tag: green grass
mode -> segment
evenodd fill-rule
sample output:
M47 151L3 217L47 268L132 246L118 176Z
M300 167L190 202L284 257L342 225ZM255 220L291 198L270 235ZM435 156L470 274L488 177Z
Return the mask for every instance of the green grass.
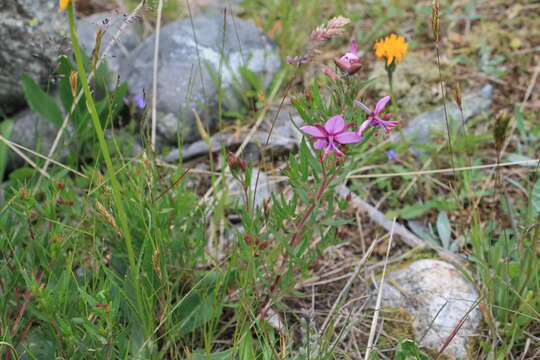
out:
M216 186L208 204L201 199L211 183L228 170L226 161L212 163L213 177L185 171L193 164L161 167L150 153L130 161L119 154L127 150L113 139L105 140L98 128L110 126L117 102L95 103L83 80L87 99L71 120L80 126L76 136L87 144L90 157L69 160L83 175L78 175L56 166L49 168L50 181L28 167L11 172L4 187L5 203L0 205L0 356L9 358L36 359L361 359L368 336L357 338L360 348L351 347L351 328L330 320L327 329L319 329L346 280L312 289L297 287L299 282L343 265L330 257L336 245L349 256L360 257L356 219L345 200L338 198L332 191L350 169L376 165L375 173L412 171L464 166L535 157L539 152L540 129L532 109L519 107L523 94L508 94L510 128L493 137L496 116L490 112L466 124L469 137L452 128L453 155L444 134L418 158L411 154L407 144L382 144L381 137L370 136L370 146L360 145L353 150L346 165L323 167L307 141L280 163L287 180L272 202L253 209L252 194L243 190L248 206L235 205L227 183ZM425 237L467 258L466 268L482 295L480 306L486 321L475 344L476 359L503 359L538 352L540 312L540 184L538 168L514 167L495 170L470 170L456 173L354 180L349 186L388 214L398 215L398 221L416 220L433 225L434 231ZM347 35L324 45L320 57L330 59L346 47L348 35L354 35L366 53L364 74L375 73L376 62L370 50L374 40L391 31L404 31L412 40L410 44L415 56L422 53L435 64L429 26L430 4L399 1L334 2L270 0L245 2L243 16L255 20L284 50L284 57L303 53L311 29L340 13L353 19ZM447 26L444 36L453 31L465 34L470 44L462 49L451 41L445 50L451 61L442 65L443 78L470 86L487 74L504 82L514 73L527 70L531 60L523 56L512 66L512 52L497 45L489 51L474 42L477 31L496 24L493 8L469 0L462 8L442 1L442 19ZM289 81L294 81L295 105L306 122L318 122L345 108L346 116L360 124L365 115L350 105L359 92L371 104L385 89L355 81L334 89L309 66L304 72L288 70L278 92L264 101L281 97ZM399 117L402 121L434 103L427 91L413 96L397 89ZM412 355L424 358L413 343L396 339L399 343L388 356L397 359ZM233 178L246 190L255 177L250 163L246 169L232 168ZM520 37L521 26L512 21L513 34L489 33L495 45L502 37ZM242 126L258 114L259 104L250 112L240 115L237 123ZM180 2L168 1L166 17L174 20ZM67 82L61 95L65 111L72 105ZM366 320L351 320L352 327L365 330L371 313L365 311ZM370 239L383 237L387 232L363 228ZM4 171L5 147L0 142L0 174ZM388 162L385 151L392 147L400 156ZM496 152L496 141L509 141L505 152ZM255 96L252 89L245 94L246 103ZM342 316L351 310L345 306L337 312ZM374 254L370 263L381 261L381 255ZM506 65L507 73L492 72ZM310 98L300 92L310 88ZM435 87L439 79L426 81ZM79 69L84 66L79 54Z

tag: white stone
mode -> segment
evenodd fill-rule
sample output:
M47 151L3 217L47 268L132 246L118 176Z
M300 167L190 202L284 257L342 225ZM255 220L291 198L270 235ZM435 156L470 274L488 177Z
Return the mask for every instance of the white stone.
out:
M438 351L449 337L462 318L468 313L468 317L456 335L445 350L446 355L462 359L468 359L466 347L468 337L476 335L482 318L481 313L475 302L479 296L473 284L466 279L453 265L442 261L427 259L414 262L406 268L391 272L387 277L383 286L382 307L390 307L403 309L411 315L414 319L412 324L416 334L416 339L422 347L428 348ZM377 288L373 291L376 295Z

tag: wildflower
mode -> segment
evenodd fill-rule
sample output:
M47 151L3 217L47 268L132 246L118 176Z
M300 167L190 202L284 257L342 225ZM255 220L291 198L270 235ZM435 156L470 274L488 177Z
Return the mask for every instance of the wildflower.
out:
M356 41L353 40L351 44L351 49L340 58L335 58L334 61L339 68L343 71L350 75L352 75L358 71L361 67L361 62L358 56L358 51Z
M355 40L354 39L351 43L351 49L340 58L340 60L344 62L351 63L359 62L361 60L358 56L358 51L357 44Z
M391 35L383 39L376 42L374 46L375 52L376 57L380 59L386 59L386 65L388 66L395 62L399 63L408 52L408 45L403 37L395 34L391 34Z
M353 126L353 124L346 125L343 116L337 115L328 119L324 125L306 126L301 127L300 130L307 134L312 136L311 140L315 140L314 144L314 148L319 150L324 148L323 160L331 151L335 151L339 158L345 154L337 147L340 145L359 142L363 139L360 135L354 132L345 132L345 130Z
M385 106L390 100L390 96L386 96L377 102L374 110L372 111L366 106L360 102L355 100L354 103L357 106L361 108L369 114L368 118L360 127L357 132L358 135L361 136L366 127L370 125L373 127L378 127L382 128L385 133L390 133L391 129L400 124L396 121L390 121L391 115L389 114L381 115L384 111Z
M386 151L386 153L389 160L395 160L398 156L398 155L394 150L390 149Z
M145 100L143 96L137 95L136 94L134 98L136 106L140 109L144 109L146 106Z
M75 1L73 0L59 0L59 11L64 11L67 7L69 3Z
M236 156L234 153L230 152L228 154L228 161L231 169L234 170L240 169L243 171L245 171L247 167L247 164L245 160Z

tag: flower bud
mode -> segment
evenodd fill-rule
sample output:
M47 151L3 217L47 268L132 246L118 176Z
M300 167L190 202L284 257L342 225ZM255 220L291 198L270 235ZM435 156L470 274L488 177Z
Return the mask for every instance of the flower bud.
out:
M320 65L320 67L323 71L324 74L328 77L334 81L335 81L338 79L338 75L331 69L327 66L323 65Z
M338 68L348 75L354 75L355 73L359 71L362 66L360 60L356 60L348 62L340 58L334 58L334 61Z
M235 153L229 152L228 155L228 159L229 165L231 169L236 169L238 162L238 158L233 154Z
M247 164L245 160L241 158L238 158L238 163L242 171L245 171L247 167Z

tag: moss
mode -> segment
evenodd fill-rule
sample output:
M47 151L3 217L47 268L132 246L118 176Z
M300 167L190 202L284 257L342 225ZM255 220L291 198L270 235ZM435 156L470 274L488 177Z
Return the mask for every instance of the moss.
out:
M383 329L383 335L380 337L378 345L381 349L392 349L396 347L398 343L406 339L417 341L415 331L413 325L414 317L408 312L403 309L394 307L385 307L381 313L382 318L384 318ZM435 359L438 351L438 349L421 348L431 358ZM441 355L437 358L440 360L452 360L453 358L446 355Z
M414 317L408 312L400 308L390 307L385 307L381 312L381 317L384 319L383 326L384 333L379 340L379 347L384 349L393 348L403 339L411 339L416 341L413 325Z

